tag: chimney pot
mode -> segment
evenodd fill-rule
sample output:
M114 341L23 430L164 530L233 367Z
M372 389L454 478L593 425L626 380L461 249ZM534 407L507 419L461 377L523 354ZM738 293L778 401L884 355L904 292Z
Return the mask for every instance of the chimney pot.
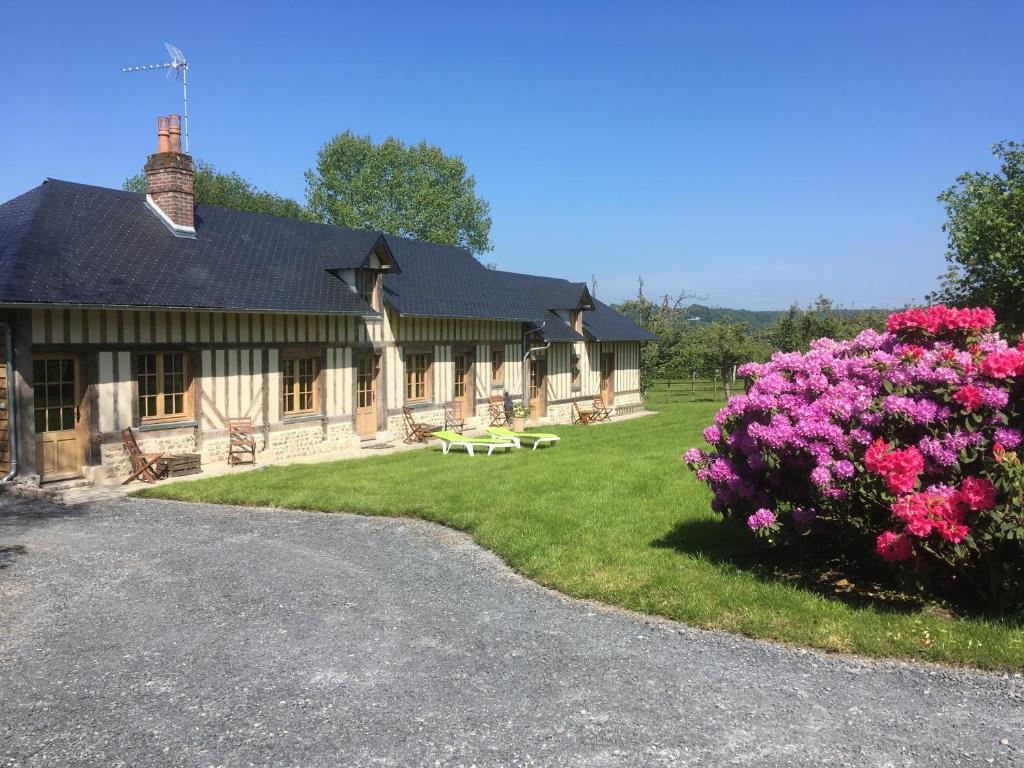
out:
M157 153L165 153L170 151L169 118L161 116L157 118L158 131L158 142Z
M169 124L169 135L170 151L176 153L181 153L181 145L180 136L181 132L180 119L180 115L171 115L167 117Z

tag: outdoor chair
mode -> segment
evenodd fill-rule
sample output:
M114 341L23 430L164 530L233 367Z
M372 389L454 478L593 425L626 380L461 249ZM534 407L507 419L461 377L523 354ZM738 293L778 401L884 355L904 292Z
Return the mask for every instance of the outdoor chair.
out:
M500 426L506 426L509 421L505 406L504 398L500 396L492 396L489 401L488 407L489 421L489 426L495 427Z
M594 398L592 405L593 422L610 421L611 419L611 409L607 406L605 404L602 398L598 396Z
M228 461L229 465L244 463L256 464L256 440L251 416L250 417L228 418L227 422L229 438L229 446ZM248 455L249 460L243 463L242 459Z
M523 441L532 442L533 447L532 450L536 450L539 445L543 443L552 445L560 440L559 436L548 433L517 432L503 427L490 427L486 430L489 434L498 439L510 440L517 448L521 448Z
M594 422L595 418L595 414L594 411L581 409L578 402L574 400L573 405L574 412L573 419L574 424L588 425Z
M465 431L465 420L456 418L453 411L450 409L445 409L445 420L444 429L461 434Z
M409 408L403 407L403 416L405 421L406 431L406 435L404 442L408 443L417 442L426 443L435 433L444 429L443 427L419 422L416 421L412 412Z
M153 485L158 480L163 478L163 474L156 469L154 465L161 459L164 453L146 453L141 450L130 427L122 430L122 441L131 461L132 474L121 484L126 485L138 478Z
M493 438L467 437L455 432L440 430L431 435L441 441L443 454L447 455L453 446L464 448L470 456L474 456L474 449L487 448L487 454L491 455L496 449L508 450L516 446L510 440L502 440Z

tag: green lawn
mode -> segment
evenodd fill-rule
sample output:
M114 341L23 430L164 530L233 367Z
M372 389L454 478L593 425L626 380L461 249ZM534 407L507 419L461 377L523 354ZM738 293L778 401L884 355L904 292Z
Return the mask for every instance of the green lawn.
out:
M760 576L738 565L751 559L750 543L744 534L709 511L707 490L685 468L680 457L685 448L700 443L700 434L719 405L711 403L653 403L665 411L655 416L596 427L544 427L564 438L556 448L471 457L461 453L443 456L438 448L345 462L267 468L262 471L166 485L143 491L140 495L157 498L423 518L466 531L520 573L561 592L701 626L817 648L879 656L899 656L994 669L1024 669L1024 630L1018 625L952 617L934 609L901 609L878 606L857 607L785 582Z

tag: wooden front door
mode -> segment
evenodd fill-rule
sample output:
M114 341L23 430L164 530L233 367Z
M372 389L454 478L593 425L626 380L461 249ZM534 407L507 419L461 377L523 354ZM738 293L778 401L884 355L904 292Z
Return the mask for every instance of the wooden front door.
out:
M614 397L614 357L613 353L603 353L601 359L601 395L604 405L609 408L613 405Z
M33 403L36 440L37 465L42 481L65 479L80 476L82 472L84 439L81 428L81 401L82 395L80 361L75 355L55 354L35 357L33 361Z
M453 407L455 417L459 419L465 419L472 414L472 384L470 380L473 359L470 353L464 352L456 352L453 357L454 363Z
M546 415L546 359L532 359L530 365L529 390L529 397L530 403L533 407L532 416L538 418Z
M376 436L378 424L377 411L377 385L379 370L379 358L375 354L357 357L356 384L356 434L362 438L372 438Z

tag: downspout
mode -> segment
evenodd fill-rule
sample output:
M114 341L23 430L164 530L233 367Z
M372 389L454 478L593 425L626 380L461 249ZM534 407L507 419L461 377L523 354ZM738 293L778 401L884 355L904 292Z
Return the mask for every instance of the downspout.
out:
M522 359L522 363L525 364L528 358L535 352L547 350L551 344L550 340L542 346L528 348ZM522 391L521 396L524 404L528 402L527 392L528 386L528 372L523 378ZM531 333L539 331L546 325L546 321L542 321L538 328L528 331L523 334L523 346L526 347L526 337Z
M14 377L13 376L13 352L12 331L9 323L2 323L5 333L6 362L7 374L7 402L2 405L8 409L8 430L10 465L10 472L0 480L0 484L5 484L11 481L18 473L16 417Z

